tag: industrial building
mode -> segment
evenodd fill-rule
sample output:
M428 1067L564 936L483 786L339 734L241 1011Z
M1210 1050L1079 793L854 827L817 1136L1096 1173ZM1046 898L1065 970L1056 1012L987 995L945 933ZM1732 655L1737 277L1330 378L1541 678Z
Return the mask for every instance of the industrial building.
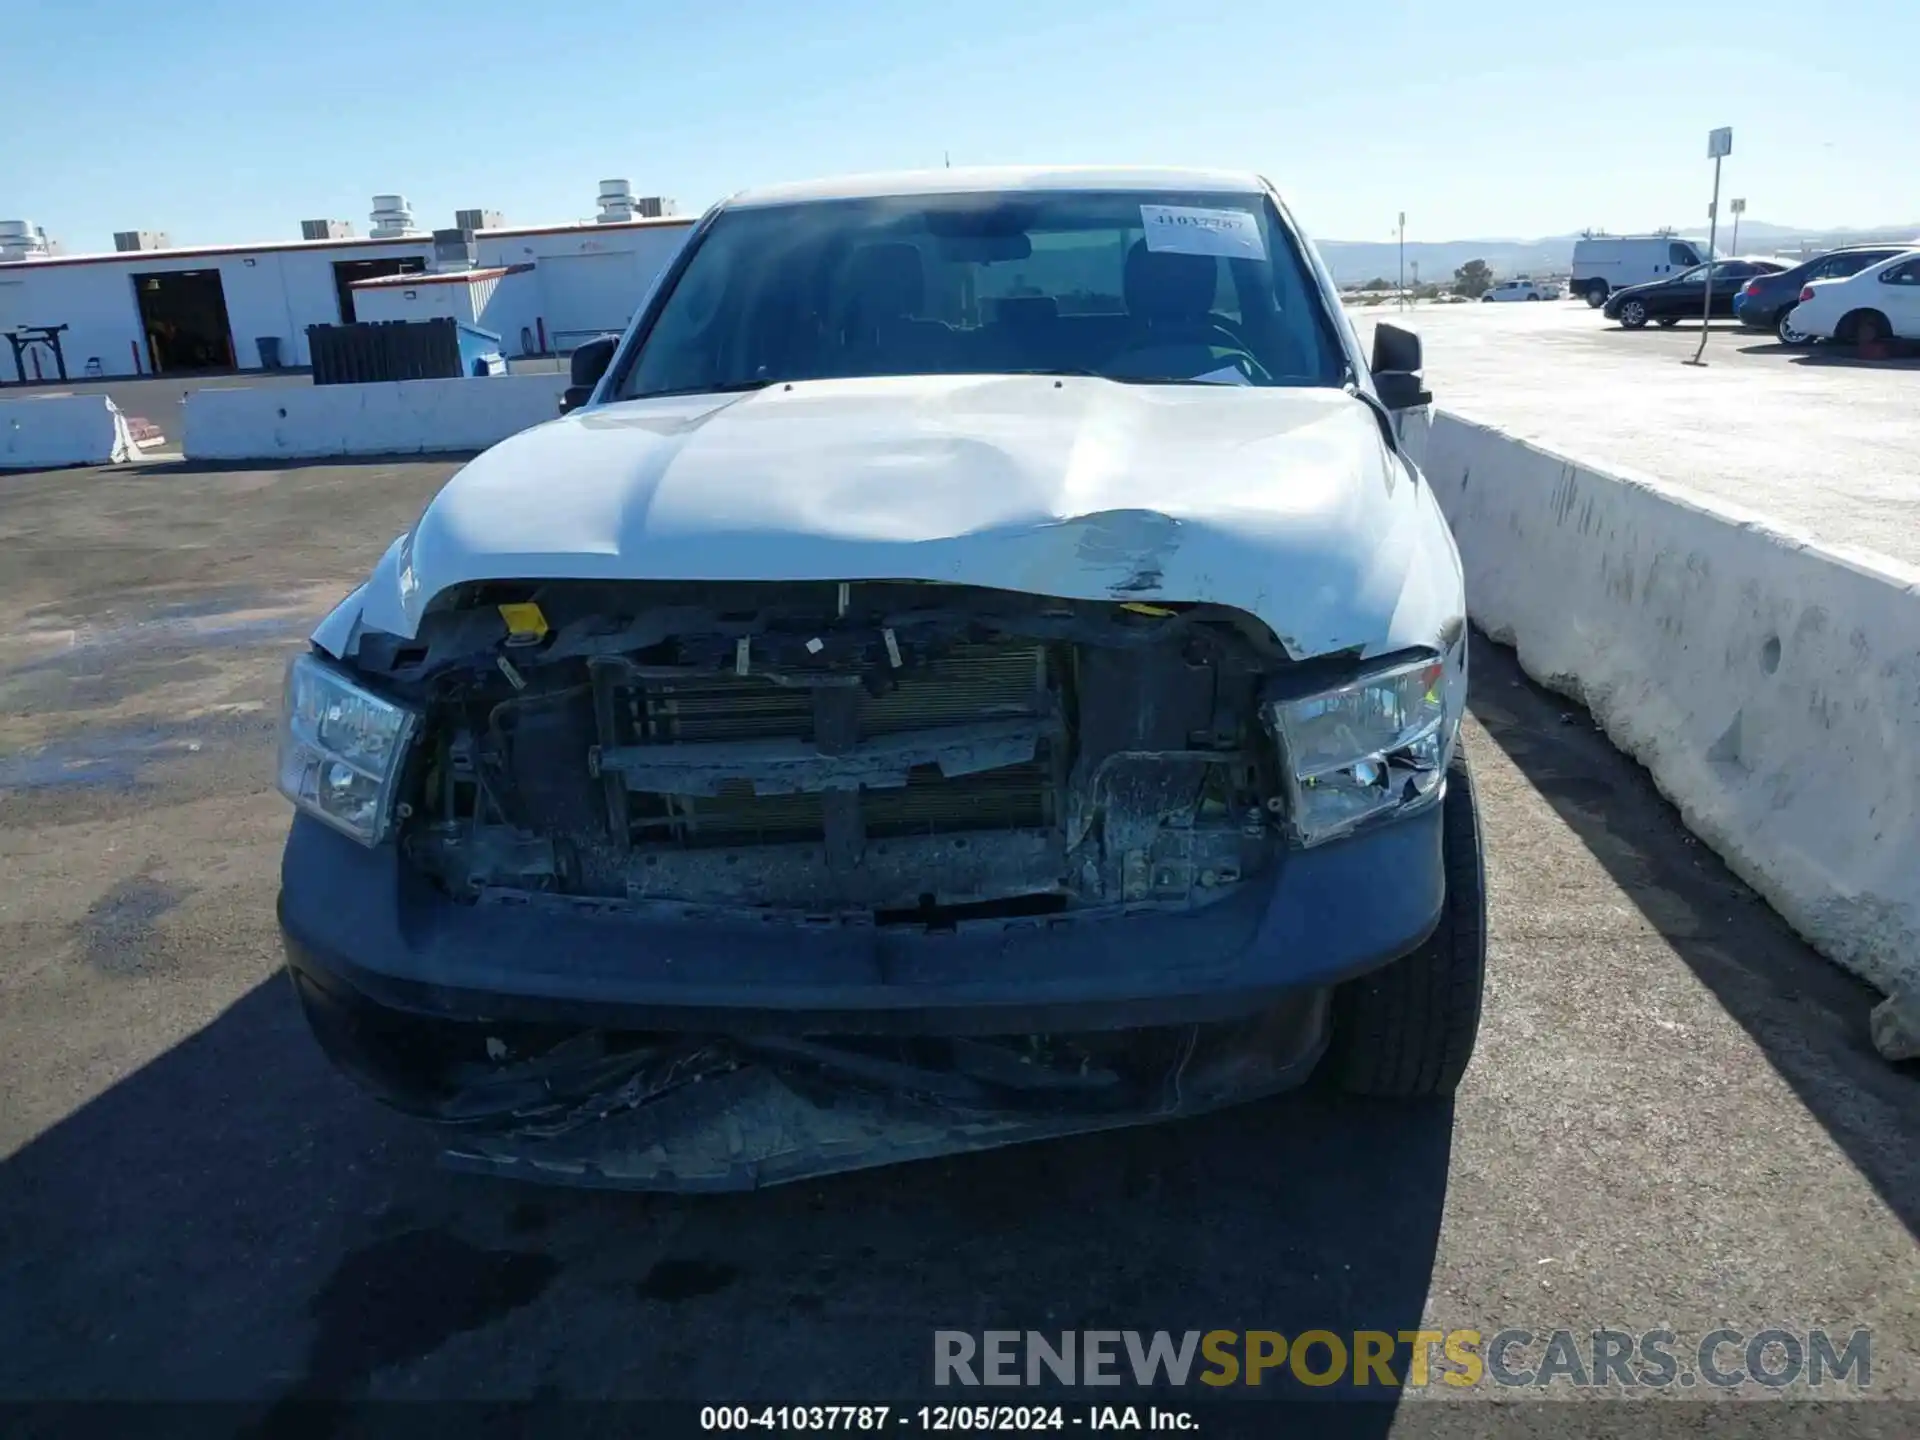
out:
M172 249L165 235L150 231L119 232L113 253L66 254L30 221L0 222L0 334L16 337L10 349L0 349L0 383L68 378L173 375L309 365L308 325L447 316L495 333L510 356L564 352L586 337L622 328L693 226L669 200L634 196L628 181L601 182L596 219L558 226L509 227L496 211L457 211L453 225L430 233L418 227L403 196L376 195L367 237L354 237L350 226L338 220L303 220L300 240Z

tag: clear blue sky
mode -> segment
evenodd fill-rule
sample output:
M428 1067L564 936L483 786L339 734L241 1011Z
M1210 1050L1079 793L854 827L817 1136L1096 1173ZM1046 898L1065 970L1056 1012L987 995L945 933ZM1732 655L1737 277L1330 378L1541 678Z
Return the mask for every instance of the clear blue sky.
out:
M1255 167L1277 181L1310 231L1323 238L1386 239L1403 207L1410 239L1531 237L1581 228L1703 224L1710 177L1704 133L1722 123L1736 129L1726 193L1749 198L1749 219L1812 226L1920 221L1911 152L1920 119L1920 3L1858 0L1826 26L1813 5L1775 0L1616 0L1590 5L1279 0L717 0L348 0L278 6L251 0L3 0L0 13L0 218L31 218L74 250L109 249L115 228L164 229L182 244L297 237L300 218L345 218L364 234L372 193L404 192L423 226L446 225L457 206L495 207L519 224L588 217L599 179L621 175L694 211L742 185L844 172L954 163L1144 162Z

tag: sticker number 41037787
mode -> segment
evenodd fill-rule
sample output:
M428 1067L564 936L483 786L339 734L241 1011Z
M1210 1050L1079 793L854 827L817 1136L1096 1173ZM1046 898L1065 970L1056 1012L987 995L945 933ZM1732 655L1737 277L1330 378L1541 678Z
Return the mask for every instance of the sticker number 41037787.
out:
M1257 260L1266 258L1264 238L1256 217L1251 212L1240 210L1151 205L1141 205L1145 242L1150 251Z

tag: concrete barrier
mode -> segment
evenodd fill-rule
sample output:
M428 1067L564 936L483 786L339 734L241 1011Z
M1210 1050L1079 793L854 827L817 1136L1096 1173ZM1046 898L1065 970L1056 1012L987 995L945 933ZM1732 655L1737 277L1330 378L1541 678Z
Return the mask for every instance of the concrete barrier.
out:
M1442 413L1406 424L1404 432L1454 530L1463 557L1470 614L1483 631L1514 648L1529 675L1585 704L1617 745L1644 765L1690 827L1819 950L1883 991L1911 996L1920 984L1920 689L1920 573L1876 556L1829 548L1730 506L1708 502L1648 476L1577 461L1461 417Z
M135 452L125 418L105 395L54 394L0 401L0 469L39 469L123 462Z
M189 460L234 460L472 451L484 449L509 435L556 416L567 376L537 373L477 379L442 379L368 384L195 390L183 402L183 452Z

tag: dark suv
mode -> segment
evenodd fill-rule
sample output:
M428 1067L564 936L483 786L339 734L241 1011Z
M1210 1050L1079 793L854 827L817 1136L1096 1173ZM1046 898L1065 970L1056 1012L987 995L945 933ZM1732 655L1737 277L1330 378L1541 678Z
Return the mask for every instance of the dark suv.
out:
M1874 263L1905 252L1911 245L1889 243L1842 247L1778 273L1755 275L1740 291L1733 301L1734 315L1744 328L1773 331L1783 345L1809 344L1812 338L1793 329L1790 316L1804 286L1815 280L1845 278Z

